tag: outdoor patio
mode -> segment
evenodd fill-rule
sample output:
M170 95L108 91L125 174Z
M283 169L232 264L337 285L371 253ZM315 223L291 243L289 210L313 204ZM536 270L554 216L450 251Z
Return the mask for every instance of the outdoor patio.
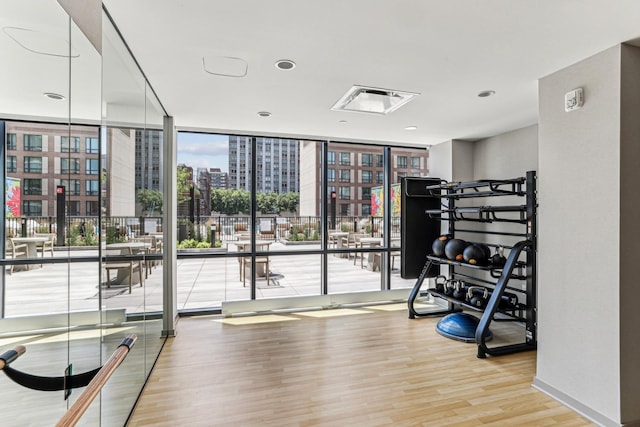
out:
M93 311L101 303L103 309L125 308L128 314L162 311L162 264L152 268L142 287L138 284L133 285L131 294L128 293L128 283L114 284L110 287L100 286L102 293L100 301L99 296L100 270L96 261L52 264L34 265L28 271L14 271L13 275L6 274L5 317L10 317L59 313L70 311ZM244 287L240 275L239 257L204 258L188 257L177 260L177 298L179 310L211 309L221 306L222 301L250 300L251 295L249 283ZM321 255L278 255L278 251L293 249L275 241L271 246L269 260L270 279L268 285L265 277L257 277L256 282L256 299L321 295ZM328 280L329 294L380 290L380 272L361 268L360 259L346 258L328 255ZM397 258L391 274L391 289L410 288L416 281L400 279L399 262ZM97 256L97 250L82 250L66 251L56 250L55 257L70 257ZM299 245L294 250L318 249L318 245ZM229 252L236 252L236 245L230 242L225 244ZM101 281L107 280L103 269Z

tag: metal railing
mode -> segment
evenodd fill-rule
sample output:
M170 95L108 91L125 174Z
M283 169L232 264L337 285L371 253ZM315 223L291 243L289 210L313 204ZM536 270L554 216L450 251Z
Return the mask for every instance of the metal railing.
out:
M186 239L232 241L237 239L238 234L255 233L262 238L275 240L285 238L291 233L321 234L321 218L317 216L260 216L256 218L256 224L252 225L250 216L234 216L219 215L196 217L193 223L186 217L179 217L178 222L178 242ZM95 245L100 233L105 242L110 243L148 234L158 233L162 231L162 217L119 217L69 216L65 223L66 244L71 246L80 245ZM30 216L28 217L10 217L5 219L5 232L7 237L30 237L40 233L57 233L57 217ZM384 217L367 216L337 216L334 221L330 216L327 220L327 228L348 232L363 232L373 237L382 237ZM400 237L400 217L392 217L392 237ZM89 240L88 235L94 236Z

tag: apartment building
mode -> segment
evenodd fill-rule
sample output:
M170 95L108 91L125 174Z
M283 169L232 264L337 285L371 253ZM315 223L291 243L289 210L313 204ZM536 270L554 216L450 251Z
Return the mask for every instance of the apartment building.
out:
M256 142L257 170L256 191L266 193L273 192L278 193L299 192L300 165L299 160L299 140L288 139L258 137ZM250 190L251 176L251 137L229 136L229 184L228 188Z
M370 145L358 145L332 142L328 144L327 165L328 197L334 192L337 200L336 213L340 216L371 216L371 200L372 190L384 184L384 159L383 148ZM301 178L300 213L304 216L320 216L321 198L320 188L322 163L320 145L313 141L301 141ZM395 148L391 149L391 181L396 184L403 176L426 176L428 172L427 167L428 151L424 148Z

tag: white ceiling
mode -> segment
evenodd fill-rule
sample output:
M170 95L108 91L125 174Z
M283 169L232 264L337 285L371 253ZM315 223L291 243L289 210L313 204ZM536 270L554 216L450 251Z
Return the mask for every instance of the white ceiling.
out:
M216 0L103 0L107 8L168 113L181 129L291 136L425 145L452 139L478 139L537 123L537 79L617 44L640 37L640 1L636 0L375 0L326 0L313 2L297 0ZM387 116L330 110L331 106L354 84L421 93L419 97ZM204 72L203 58L228 57L242 58L248 64L246 77L225 77ZM279 71L273 64L280 59L291 59L298 65L291 71ZM22 26L9 20L9 9L3 6L2 25ZM14 82L21 71L5 72L4 82ZM480 99L476 94L489 89L497 91L494 97ZM3 37L1 49L21 49ZM19 5L23 10L29 2L1 0L3 4ZM272 117L258 117L258 111L271 111ZM20 95L19 85L3 85ZM419 127L414 131L403 130L412 124ZM39 98L46 87L34 91ZM4 87L0 106L7 98ZM46 70L39 70L39 76L46 76Z

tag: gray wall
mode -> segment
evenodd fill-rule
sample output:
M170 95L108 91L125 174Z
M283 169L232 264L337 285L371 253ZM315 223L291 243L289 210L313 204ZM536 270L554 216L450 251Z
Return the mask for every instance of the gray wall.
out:
M617 46L539 80L539 200L538 279L539 347L535 385L604 424L614 425L621 422L621 325L628 309L621 311L620 301L627 285L621 281L627 260L619 258L628 238L620 238L622 229L630 218L628 213L620 216L629 200L621 201L621 194L629 191L631 182L621 185L621 147L631 156L622 163L638 163L637 147L627 149L621 138L620 118L621 100L621 47ZM563 102L565 93L578 87L584 87L586 103L582 109L565 113ZM640 407L624 411L626 420L638 419ZM631 195L630 200L637 202L637 195ZM626 170L632 175L638 175L636 171Z
M637 304L640 300L640 286L638 286L638 241L640 241L640 224L638 220L640 209L640 198L638 187L640 180L640 103L640 48L622 45L621 75L620 160L620 181L621 185L620 200L620 227L622 231L620 238L620 354L621 376L620 390L621 396L621 417L623 422L640 419L640 407L637 403L640 392L640 364L638 360L640 353L640 333L637 328L640 323L640 311Z
M538 129L537 124L482 140L474 144L473 179L507 179L524 176L525 172L538 169Z

